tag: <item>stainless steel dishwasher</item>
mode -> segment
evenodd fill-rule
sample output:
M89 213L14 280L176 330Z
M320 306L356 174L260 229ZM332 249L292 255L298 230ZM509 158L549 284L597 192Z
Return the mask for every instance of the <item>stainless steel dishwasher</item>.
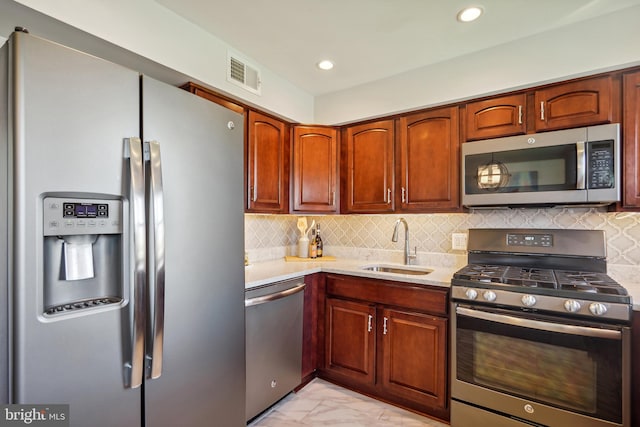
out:
M247 290L245 296L246 338L246 386L247 390L246 409L246 420L250 420L268 408L291 391L301 383L302 356L303 292L305 285L301 278L278 282Z

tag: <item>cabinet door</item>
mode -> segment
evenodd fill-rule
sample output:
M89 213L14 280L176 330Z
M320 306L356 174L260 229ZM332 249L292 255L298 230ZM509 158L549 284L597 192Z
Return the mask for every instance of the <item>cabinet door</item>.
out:
M374 384L375 378L375 339L376 335L375 322L375 308L371 305L327 297L325 317L326 322L325 329L325 362L327 371L340 376L356 380L361 383Z
M325 212L337 212L336 194L337 184L337 130L333 128L308 126L295 126L293 134L293 211Z
M526 116L525 112L526 100L526 94L520 94L508 96L498 97L482 101L470 103L466 105L466 140L486 139L507 136L522 134L526 133Z
M404 312L386 308L382 310L383 316L383 343L382 384L386 391L402 398L408 399L427 406L442 408L447 407L447 361L448 357L447 344L447 319L416 313Z
M350 127L346 129L345 136L346 153L343 157L344 164L345 188L343 193L347 198L343 208L348 212L359 213L392 212L394 208L394 123L392 119Z
M247 212L256 212L286 213L288 209L288 189L289 145L288 126L283 122L253 111L249 111L247 153L247 181L248 185L247 192Z
M624 116L623 121L623 157L624 161L623 172L623 180L624 184L623 193L623 207L637 208L640 207L640 72L624 75L623 98L624 96L623 113Z
M400 175L398 180L400 185L401 210L426 212L431 211L456 211L459 207L459 150L458 107L450 107L402 117L399 122L400 146Z
M536 90L535 95L535 108L536 116L535 127L536 131L549 130L607 123L611 122L613 117L612 88L612 77L601 77L554 86L546 89Z

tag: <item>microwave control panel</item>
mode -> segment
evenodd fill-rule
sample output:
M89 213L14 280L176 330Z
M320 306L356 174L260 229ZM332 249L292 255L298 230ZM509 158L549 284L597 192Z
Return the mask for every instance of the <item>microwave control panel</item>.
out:
M615 184L614 147L613 140L607 141L588 142L588 168L587 185L589 189L613 188Z

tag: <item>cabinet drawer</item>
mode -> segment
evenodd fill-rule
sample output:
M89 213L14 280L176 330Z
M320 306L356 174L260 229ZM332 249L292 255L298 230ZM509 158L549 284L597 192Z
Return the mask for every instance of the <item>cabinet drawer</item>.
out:
M327 294L342 297L393 306L405 307L437 315L448 315L448 288L440 289L402 282L396 282L373 279L366 279L348 276L328 275L327 280Z

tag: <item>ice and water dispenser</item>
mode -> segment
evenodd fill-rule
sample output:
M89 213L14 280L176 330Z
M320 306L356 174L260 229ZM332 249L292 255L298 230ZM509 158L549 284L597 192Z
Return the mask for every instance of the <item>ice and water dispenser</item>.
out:
M43 260L44 264L43 285L43 312L49 316L117 303L123 300L123 208L121 200L86 198L45 197L43 207Z

